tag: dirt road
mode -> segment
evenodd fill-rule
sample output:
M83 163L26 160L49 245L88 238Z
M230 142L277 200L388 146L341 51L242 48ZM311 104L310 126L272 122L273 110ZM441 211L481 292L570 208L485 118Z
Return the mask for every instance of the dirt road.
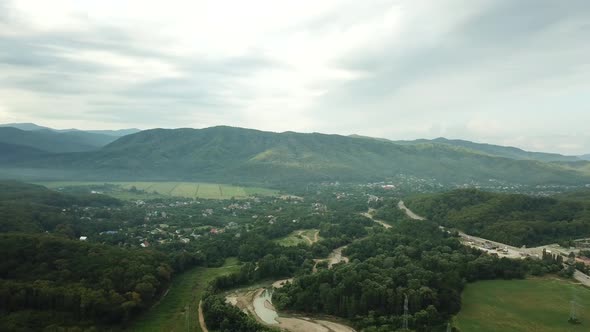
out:
M305 239L311 245L314 243L319 241L319 230L314 233L314 237L313 241L308 235L302 233L305 231L301 230L296 234L298 235Z
M373 216L375 209L371 208L370 207L368 211L360 214L368 218L381 225L385 228L388 229L393 227L384 221L376 219Z
M416 214L408 208L407 208L402 200L400 200L398 204L398 208L404 211L409 218L416 220L426 220L425 218L420 216Z
M199 302L198 311L198 317L200 326L202 331L205 332L209 332L206 325L204 318L202 307L202 301Z
M312 272L315 273L317 272L317 264L321 262L327 261L328 263L328 268L331 269L334 265L339 263L342 262L348 263L349 262L349 258L345 256L342 255L342 251L347 247L347 245L334 249L327 258L323 259L314 259L315 264L314 265Z

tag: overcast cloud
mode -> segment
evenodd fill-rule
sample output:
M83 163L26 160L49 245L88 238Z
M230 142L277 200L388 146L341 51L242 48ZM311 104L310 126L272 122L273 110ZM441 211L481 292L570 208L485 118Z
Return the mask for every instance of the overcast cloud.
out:
M0 0L0 122L32 122L58 128L104 129L132 127L204 127L223 124L267 130L358 134L396 139L432 138L442 136L572 154L590 153L590 0L523 0L293 1L217 1L24 0Z

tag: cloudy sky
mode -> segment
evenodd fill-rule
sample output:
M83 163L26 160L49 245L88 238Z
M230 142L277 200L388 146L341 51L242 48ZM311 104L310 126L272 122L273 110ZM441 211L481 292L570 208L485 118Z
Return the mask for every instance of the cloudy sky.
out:
M223 124L267 130L359 134L396 139L432 138L441 136L517 146L528 149L576 154L590 152L590 0L488 0L260 1L188 1L54 0L50 1L0 0L0 122L32 122L57 128L105 129L109 128L204 127Z

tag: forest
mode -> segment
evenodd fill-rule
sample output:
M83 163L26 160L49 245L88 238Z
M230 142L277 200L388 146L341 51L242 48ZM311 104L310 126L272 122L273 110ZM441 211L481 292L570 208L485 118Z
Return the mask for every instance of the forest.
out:
M110 246L80 242L52 236L25 234L0 234L0 254L3 258L0 264L0 310L6 314L0 321L0 330L17 331L21 329L41 330L48 326L106 325L118 324L127 320L139 311L149 306L171 278L172 270L163 254L154 251L128 250Z
M406 205L416 212L441 225L461 230L468 234L516 246L537 246L551 243L566 242L571 240L590 236L590 204L586 201L578 199L568 199L577 196L572 194L564 197L538 197L516 194L506 194L485 192L474 189L464 189L438 194L429 194L412 197L406 201ZM396 209L390 205L389 210Z
M461 306L461 292L466 283L478 280L522 278L533 272L538 275L561 270L560 265L554 261L514 260L485 255L479 251L462 246L457 239L438 229L434 224L403 221L396 224L396 229L379 232L359 241L353 242L344 252L352 261L347 264L341 264L333 269L323 269L315 274L307 273L295 279L293 283L278 290L273 294L273 303L281 309L312 313L322 313L346 318L354 322L355 326L364 331L393 331L401 328L404 311L404 298L408 296L409 314L409 326L417 331L428 331L445 325L450 316L458 312Z
M562 271L562 258L547 256L540 260L511 260L490 255L461 245L455 234L441 231L436 223L448 225L446 218L477 210L493 226L501 216L504 222L527 220L551 224L553 219L574 222L583 218L586 210L583 201L496 194L466 190L409 199L406 203L435 222L414 222L396 208L399 194L370 186L317 184L301 192L299 198L254 197L246 200L155 199L144 202L120 201L104 195L52 191L40 186L13 182L0 182L0 234L2 261L0 265L0 330L19 331L37 330L46 325L56 329L101 330L124 329L163 295L175 276L195 266L220 267L227 258L234 257L241 263L239 272L218 277L210 283L202 299L206 321L211 331L264 331L269 329L224 301L224 291L272 280L295 277L294 282L274 293L273 302L280 311L329 315L345 319L351 326L364 331L392 331L402 327L404 299L408 297L410 327L418 332L442 328L461 307L461 293L466 283L487 279L508 279L556 272L567 278L572 271ZM285 246L274 241L299 229L319 229L319 242ZM347 245L343 252L351 261L330 268L313 260L326 258L332 250ZM387 230L362 214L372 207L376 218L386 220L394 227ZM495 203L510 206L509 212L493 208ZM475 220L464 217L465 227ZM524 235L536 234L525 230Z

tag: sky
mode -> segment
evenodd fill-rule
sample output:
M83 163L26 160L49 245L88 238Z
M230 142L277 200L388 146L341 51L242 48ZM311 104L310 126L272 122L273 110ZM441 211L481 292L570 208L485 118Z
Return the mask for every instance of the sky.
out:
M56 128L98 129L203 127L228 125L280 132L287 131L356 134L393 139L408 139L444 137L515 146L531 150L575 154L590 153L590 0L477 0L265 1L216 1L28 0L0 0L0 123L31 122Z

